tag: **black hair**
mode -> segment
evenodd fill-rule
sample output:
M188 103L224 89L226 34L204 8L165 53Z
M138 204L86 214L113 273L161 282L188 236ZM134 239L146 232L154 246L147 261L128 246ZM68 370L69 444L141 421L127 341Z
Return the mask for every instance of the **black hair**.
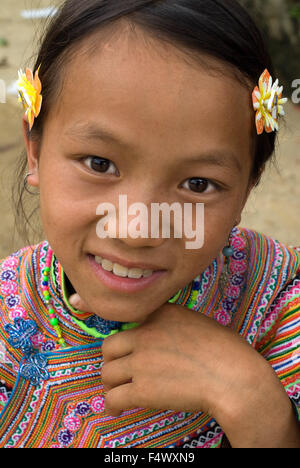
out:
M32 139L42 137L44 123L50 108L55 99L59 81L62 81L65 64L70 60L79 43L104 27L118 27L117 20L125 20L154 37L170 43L185 51L187 55L200 56L207 55L222 62L236 72L237 77L243 78L249 87L249 99L251 99L251 92L263 71L267 68L272 76L274 76L273 64L260 31L247 11L235 0L66 0L58 10L57 14L51 19L42 40L33 71L41 65L39 74L43 87L43 103L41 112L29 134ZM276 132L257 135L255 129L255 120L253 111L253 156L252 179L257 186L266 163L270 159L275 150ZM14 195L17 217L21 215L26 218L23 204L24 186L21 182L19 192ZM23 181L26 170L27 161L23 154L17 173L18 180Z

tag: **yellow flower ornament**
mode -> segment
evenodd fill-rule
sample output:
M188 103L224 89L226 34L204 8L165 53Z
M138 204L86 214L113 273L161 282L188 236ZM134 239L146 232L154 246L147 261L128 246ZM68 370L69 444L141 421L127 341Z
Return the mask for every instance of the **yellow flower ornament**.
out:
M22 102L23 106L26 111L25 114L27 115L30 129L31 130L33 126L35 118L37 118L41 110L42 100L42 94L41 96L42 87L41 82L38 75L40 67L39 67L34 76L31 70L27 68L25 73L20 69L18 73L19 79L17 83L17 87L19 102Z
M268 133L279 130L278 120L279 116L285 115L283 105L289 100L286 98L282 98L283 86L279 87L279 83L278 78L273 85L273 80L267 68L260 77L259 80L259 86L254 88L252 95L253 105L254 110L256 110L256 128L259 135L263 133L264 129Z

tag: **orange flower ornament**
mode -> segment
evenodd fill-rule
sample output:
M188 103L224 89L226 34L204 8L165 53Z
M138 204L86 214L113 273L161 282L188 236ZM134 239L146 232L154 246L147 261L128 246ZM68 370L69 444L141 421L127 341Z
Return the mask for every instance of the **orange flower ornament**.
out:
M262 134L264 130L268 133L279 130L278 119L285 114L283 106L288 100L287 98L282 98L283 86L279 87L279 83L278 78L273 85L273 80L267 69L266 69L259 78L259 86L255 87L252 94L253 106L254 110L256 110L256 127L258 135Z
M41 96L42 87L41 82L38 75L40 67L39 67L34 76L31 70L27 68L25 73L20 69L18 73L19 79L17 83L17 87L19 102L22 102L23 106L26 111L25 114L27 115L30 129L31 130L33 126L35 118L37 118L41 110L42 102L42 94Z

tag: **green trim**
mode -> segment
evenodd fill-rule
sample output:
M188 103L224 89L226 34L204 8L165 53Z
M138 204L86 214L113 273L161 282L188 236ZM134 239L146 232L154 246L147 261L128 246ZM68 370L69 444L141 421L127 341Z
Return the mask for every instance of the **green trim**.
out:
M175 303L179 297L182 291L183 290L178 290L180 291L167 302L171 303Z
M74 308L69 302L68 297L68 295L65 282L65 273L62 266L61 265L62 275L61 285L62 287L62 293L64 301L67 305L70 310L75 314L84 314L85 312ZM75 318L74 316L73 318Z
M108 335L100 334L102 333L98 332L96 328L93 328L87 327L87 325L82 321L73 316L73 320L77 323L80 328L90 335L96 338L100 338L104 339L110 336L119 332L119 330L114 330Z

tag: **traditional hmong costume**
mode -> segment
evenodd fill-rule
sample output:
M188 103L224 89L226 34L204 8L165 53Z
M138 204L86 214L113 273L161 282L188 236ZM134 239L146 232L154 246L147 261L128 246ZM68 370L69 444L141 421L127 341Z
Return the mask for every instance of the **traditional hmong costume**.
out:
M101 378L102 357L101 348L104 336L120 324L104 320L97 316L77 311L68 303L67 278L62 266L53 254L48 288L68 348L58 349L56 333L50 323L41 284L42 273L49 244L45 241L36 245L23 248L0 262L0 447L59 447L148 448L172 448L221 447L225 439L222 429L212 417L203 413L160 411L139 408L127 411L118 417L107 416L104 410L104 396ZM299 417L300 409L300 249L290 247L249 229L237 228L233 232L232 245L234 253L225 268L225 258L221 253L208 268L181 291L175 302L206 315L239 333L273 366Z

